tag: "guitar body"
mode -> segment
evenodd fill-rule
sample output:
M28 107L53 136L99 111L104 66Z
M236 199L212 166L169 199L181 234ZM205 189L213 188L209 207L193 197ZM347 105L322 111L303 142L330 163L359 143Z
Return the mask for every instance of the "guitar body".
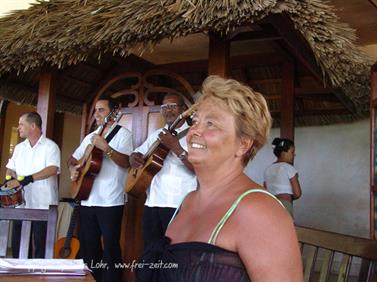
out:
M72 181L71 186L71 195L73 199L80 200L85 200L89 197L95 178L100 171L103 158L103 152L99 149L90 145L88 145L85 151L84 156L80 159L78 163L80 166L79 172L79 176L76 181Z
M78 239L74 237L70 238L70 246L66 247L65 247L67 238L63 237L56 241L54 249L54 256L55 258L68 259L75 259L79 250L80 246L80 243Z
M74 237L73 236L74 229L76 221L78 214L78 209L79 205L77 203L73 203L73 210L71 216L70 223L67 232L66 237L61 238L56 241L54 248L54 258L71 259L75 259L79 250L80 246L80 243L78 239Z
M153 178L161 169L163 165L164 160L166 157L169 151L166 147L161 144L154 150L152 155L146 160L144 166L138 169L133 168L129 168L125 190L127 193L135 197L139 197L142 194L146 192L151 183Z

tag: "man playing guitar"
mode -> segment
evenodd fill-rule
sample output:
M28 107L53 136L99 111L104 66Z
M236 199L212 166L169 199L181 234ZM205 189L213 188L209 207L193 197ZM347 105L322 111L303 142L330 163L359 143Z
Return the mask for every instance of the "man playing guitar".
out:
M103 158L100 170L96 176L90 193L88 199L81 202L79 217L80 223L79 235L80 243L80 252L86 264L92 268L96 281L121 281L122 270L115 268L114 263L122 263L121 251L119 242L120 238L121 224L124 204L127 198L123 190L124 185L127 174L126 168L129 167L129 156L133 149L131 132L122 126L108 143L105 139L113 127L114 121L109 120L103 130L99 128L86 136L78 148L77 148L68 161L72 181L76 181L80 175L80 168L79 161L84 155L87 146L91 144L103 152ZM96 103L94 116L97 125L101 126L106 118L116 106L115 101L109 97L102 96ZM103 249L102 251L101 236L103 237ZM102 135L96 134L102 130ZM99 265L103 265L106 267L95 267Z
M186 110L183 98L175 94L167 94L164 98L161 107L161 113L166 123L165 127L157 130L150 135L145 142L132 153L130 157L130 165L134 168L138 168L142 167L145 161L144 156L156 140L160 139L161 144L167 147L170 151L167 156L160 171L153 177L150 187L147 192L147 197L144 209L143 227L144 241L144 247L146 247L151 243L164 235L168 224L175 210L179 205L183 197L189 192L196 188L196 180L191 163L187 159L187 145L185 135L189 127L187 123L183 120L178 124L175 130L178 135L173 135L166 129L176 120L178 116Z

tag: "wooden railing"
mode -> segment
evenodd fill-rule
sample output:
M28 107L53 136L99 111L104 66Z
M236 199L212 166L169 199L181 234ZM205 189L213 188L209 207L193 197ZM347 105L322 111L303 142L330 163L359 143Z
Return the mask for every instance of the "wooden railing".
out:
M299 240L304 261L304 281L329 281L330 277L332 282L335 275L337 277L336 281L348 281L351 275L353 281L376 281L371 277L375 276L377 257L377 241L336 233L298 226L296 226L297 235ZM357 257L361 258L361 260L353 259ZM353 271L350 275L351 267ZM340 262L339 268L337 263Z

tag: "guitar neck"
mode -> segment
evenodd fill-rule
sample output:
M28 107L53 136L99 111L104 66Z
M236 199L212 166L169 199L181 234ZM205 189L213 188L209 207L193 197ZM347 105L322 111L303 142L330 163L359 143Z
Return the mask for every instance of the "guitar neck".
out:
M172 134L174 133L175 129L182 120L187 118L190 115L196 110L196 105L193 105L187 110L179 115L173 122L169 127L168 125L168 131ZM161 142L158 138L151 146L150 148L144 156L144 160L147 160L153 154L156 149L161 143Z
M71 217L69 227L66 235L66 239L64 243L64 247L67 248L69 248L71 243L71 240L73 236L73 233L76 222L78 211L78 206L79 205L75 204Z
M158 138L151 146L148 151L144 156L144 160L150 159L148 158L153 154L156 149L161 143L161 142Z

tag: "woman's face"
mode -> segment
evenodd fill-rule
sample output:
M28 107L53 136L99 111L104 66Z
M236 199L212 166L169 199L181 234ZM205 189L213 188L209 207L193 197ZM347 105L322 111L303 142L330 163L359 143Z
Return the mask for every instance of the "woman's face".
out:
M195 166L203 166L208 167L212 165L218 166L225 163L231 165L234 161L238 162L242 160L242 157L235 158L237 155L242 156L244 152L243 143L236 135L236 129L235 118L229 111L225 110L225 106L218 99L211 99L204 100L199 107L193 119L193 123L187 135L188 151L188 160Z
M295 156L295 147L293 146L291 146L288 150L287 152L282 151L282 157L283 157L285 162L292 164L293 164Z

